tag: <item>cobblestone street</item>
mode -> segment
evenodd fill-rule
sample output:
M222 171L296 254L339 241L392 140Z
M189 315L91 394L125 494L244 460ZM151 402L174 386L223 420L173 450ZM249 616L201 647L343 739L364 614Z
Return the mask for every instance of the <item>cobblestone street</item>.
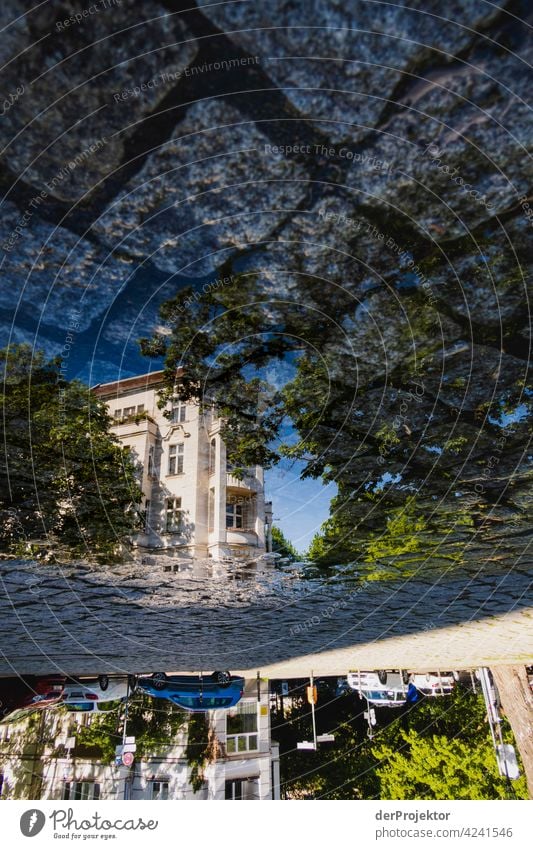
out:
M308 674L311 668L318 674L340 674L351 668L464 668L482 663L524 662L533 658L533 609L531 605L531 572L524 567L509 571L390 583L361 582L338 575L331 578L305 577L297 564L283 568L261 563L248 567L232 564L180 564L178 572L134 563L106 569L76 563L63 568L10 560L1 563L2 589L2 674L41 673L58 668L75 674L111 671L194 671L227 668L274 676Z

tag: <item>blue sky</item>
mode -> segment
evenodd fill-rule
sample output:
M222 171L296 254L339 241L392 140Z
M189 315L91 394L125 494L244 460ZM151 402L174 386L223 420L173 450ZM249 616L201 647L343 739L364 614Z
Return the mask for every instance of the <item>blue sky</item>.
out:
M307 549L312 538L329 514L329 503L336 493L336 488L332 483L325 487L320 480L305 479L299 480L299 472L303 464L292 462L282 462L279 466L266 472L265 476L267 497L272 499L274 522L301 553Z

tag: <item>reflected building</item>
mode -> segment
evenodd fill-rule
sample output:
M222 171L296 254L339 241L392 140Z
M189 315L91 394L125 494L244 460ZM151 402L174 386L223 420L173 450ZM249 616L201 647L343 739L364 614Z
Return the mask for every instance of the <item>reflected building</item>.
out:
M138 465L143 497L144 528L133 541L136 551L150 563L150 555L163 554L213 558L217 560L233 557L250 559L270 550L272 512L270 503L265 501L263 468L259 466L247 469L244 476L236 477L227 463L225 445L221 435L221 420L212 410L202 411L194 403L170 402L162 410L158 405L164 377L163 370L95 386L92 391L106 403L113 420L112 431L124 446L129 448Z

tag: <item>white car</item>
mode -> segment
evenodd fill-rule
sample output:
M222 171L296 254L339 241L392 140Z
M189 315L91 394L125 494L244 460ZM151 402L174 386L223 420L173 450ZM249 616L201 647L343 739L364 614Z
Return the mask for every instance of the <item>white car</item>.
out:
M101 675L96 678L79 679L75 680L67 679L64 689L61 703L69 709L89 711L101 711L106 709L102 705L112 702L125 699L127 695L131 695L136 690L136 679L132 676L124 676L110 677L106 675Z
M372 671L357 671L349 671L347 678L348 685L373 704L384 706L395 707L404 704L410 677L407 671L392 672L384 670Z
M371 703L378 705L392 707L400 706L405 703L408 688L411 683L425 696L447 695L451 692L455 684L455 676L451 673L438 674L430 673L410 673L406 670L392 671L387 670L367 671L349 671L347 678L348 685Z
M451 693L458 678L458 672L447 672L443 673L412 673L410 680L420 692L427 696L432 696L445 695Z

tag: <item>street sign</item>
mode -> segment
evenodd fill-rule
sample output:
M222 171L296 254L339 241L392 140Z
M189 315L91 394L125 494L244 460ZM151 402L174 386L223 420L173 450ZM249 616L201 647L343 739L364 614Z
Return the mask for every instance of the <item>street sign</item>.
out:
M121 759L124 766L131 767L134 761L134 756L132 752L124 752Z
M329 733L325 733L317 736L317 742L321 743L322 742L333 742L335 739L335 735Z
M313 742L311 741L303 741L297 743L297 749L315 750L315 746Z
M127 743L123 745L117 745L115 750L116 756L120 756L124 753L131 752L136 752L136 743Z
M309 704L317 704L317 690L316 686L308 686L306 689L307 695L307 699Z
M124 743L127 745L131 744L135 744L136 740L135 736L126 736L124 740Z

